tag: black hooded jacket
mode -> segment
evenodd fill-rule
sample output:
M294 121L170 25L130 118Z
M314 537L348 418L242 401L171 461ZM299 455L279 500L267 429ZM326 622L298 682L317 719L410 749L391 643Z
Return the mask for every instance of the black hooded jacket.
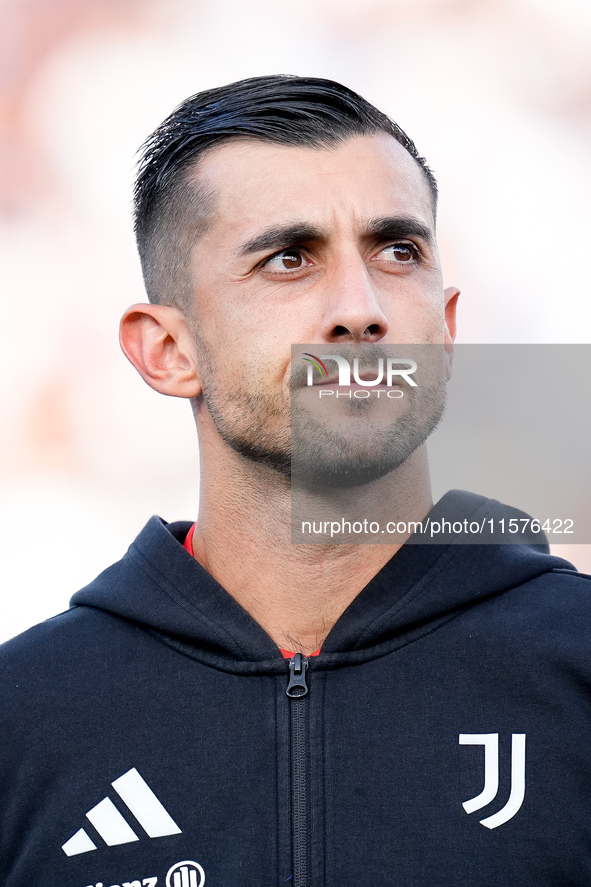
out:
M540 545L405 545L356 598L332 629L318 657L284 659L271 638L182 547L189 523L166 524L153 517L122 559L74 596L71 609L17 637L0 648L0 884L4 887L491 887L585 887L591 886L591 606L589 581ZM454 492L443 499L466 516L479 520L501 513L498 502Z

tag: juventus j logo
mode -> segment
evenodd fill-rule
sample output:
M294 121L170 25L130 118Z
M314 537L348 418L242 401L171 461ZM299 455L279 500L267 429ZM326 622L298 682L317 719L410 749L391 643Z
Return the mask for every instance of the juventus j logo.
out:
M485 753L484 764L484 787L481 793L463 803L464 810L469 814L481 809L494 800L498 793L499 781L499 733L488 734L459 734L459 745L483 745ZM493 829L505 823L516 815L522 805L525 794L525 752L526 734L512 734L511 790L508 801L498 812L480 821L481 825Z

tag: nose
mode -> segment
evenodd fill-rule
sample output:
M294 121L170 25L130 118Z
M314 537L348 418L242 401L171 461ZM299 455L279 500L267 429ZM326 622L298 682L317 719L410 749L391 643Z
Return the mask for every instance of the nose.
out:
M378 342L388 333L388 322L380 303L380 299L363 260L359 258L345 263L327 284L327 290L325 298L325 310L322 320L322 335L325 342L353 343Z

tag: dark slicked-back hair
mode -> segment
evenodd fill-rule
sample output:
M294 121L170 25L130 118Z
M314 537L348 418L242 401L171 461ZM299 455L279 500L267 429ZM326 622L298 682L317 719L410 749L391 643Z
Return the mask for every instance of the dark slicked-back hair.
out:
M420 166L430 190L434 213L437 199L437 186L434 176L412 141L398 125L355 92L336 82L324 79L277 75L252 78L202 92L186 100L159 126L143 145L134 195L136 237L148 296L151 302L176 305L183 310L191 310L191 284L187 264L190 248L207 227L216 198L199 181L196 166L199 159L208 149L237 138L259 139L266 142L312 148L328 148L353 136L386 132L404 147Z

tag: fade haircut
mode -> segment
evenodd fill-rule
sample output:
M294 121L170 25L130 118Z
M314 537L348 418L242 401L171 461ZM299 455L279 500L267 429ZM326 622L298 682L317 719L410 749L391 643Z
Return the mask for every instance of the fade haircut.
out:
M147 293L151 302L173 305L190 314L192 300L191 281L187 266L191 248L207 227L216 199L199 181L197 163L206 150L237 138L257 139L277 144L315 148L329 148L353 136L387 133L408 151L421 168L429 188L434 216L437 202L437 185L433 174L411 140L397 124L352 90L332 80L279 75L250 78L199 93L183 102L148 138L140 150L139 169L134 192L135 231Z

